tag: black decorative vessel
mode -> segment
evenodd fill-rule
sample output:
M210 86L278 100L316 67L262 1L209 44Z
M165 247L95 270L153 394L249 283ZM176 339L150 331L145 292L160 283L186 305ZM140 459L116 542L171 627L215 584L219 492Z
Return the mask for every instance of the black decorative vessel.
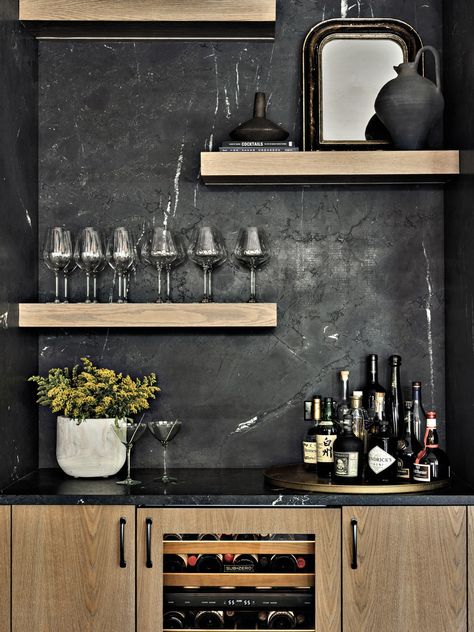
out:
M235 141L284 141L288 138L289 133L279 126L266 118L266 95L262 92L255 93L254 112L254 117L233 130L230 134L231 139Z

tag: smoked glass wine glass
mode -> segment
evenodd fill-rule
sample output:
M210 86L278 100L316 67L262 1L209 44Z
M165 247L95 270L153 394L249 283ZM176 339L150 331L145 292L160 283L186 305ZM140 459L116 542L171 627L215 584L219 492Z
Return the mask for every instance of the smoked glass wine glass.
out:
M62 271L66 278L73 259L73 255L72 240L70 231L62 227L53 227L48 228L43 248L42 258L45 265L55 273L55 298L54 303L60 303L59 292L59 275ZM67 285L65 282L65 302L67 302Z
M212 269L217 266L222 264L227 258L227 253L222 235L215 227L208 226L199 228L194 231L188 251L189 256L193 262L202 267L203 271L203 296L202 303L208 303L213 301L212 290Z
M270 257L266 235L262 229L257 227L248 227L240 230L236 245L234 251L235 258L243 265L250 268L250 294L249 303L253 303L257 302L256 293L256 274L257 268L267 262Z
M81 232L75 244L74 259L78 267L86 273L86 296L85 303L91 303L91 276L94 280L94 288L93 299L96 303L96 276L105 259L104 247L100 233L94 227L86 227Z
M115 482L120 485L134 485L141 484L141 481L135 480L131 478L131 466L130 459L132 447L143 434L147 426L145 423L138 423L128 422L122 426L117 426L114 422L113 428L116 435L126 448L127 460L127 476L124 480Z
M150 265L156 267L158 275L158 297L155 303L163 303L162 292L162 272L163 268L173 263L178 258L179 254L178 247L173 233L170 229L162 227L155 227L145 241L142 247L141 254L143 260Z
M178 434L181 429L181 421L176 420L174 421L153 421L148 423L148 428L153 435L161 444L163 448L163 475L155 480L163 482L165 484L177 482L175 477L168 476L167 469L167 448L170 441Z
M123 227L115 228L107 243L106 254L106 259L110 266L118 274L118 303L126 303L126 290L124 277L135 262L136 258L136 252L133 238L129 230Z

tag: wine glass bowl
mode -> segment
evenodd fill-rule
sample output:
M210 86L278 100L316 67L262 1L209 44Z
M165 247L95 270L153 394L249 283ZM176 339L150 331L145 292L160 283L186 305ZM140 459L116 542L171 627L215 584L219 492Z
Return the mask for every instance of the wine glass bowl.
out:
M168 476L167 469L167 462L166 458L168 445L181 430L182 422L177 420L173 421L159 420L161 421L153 421L148 423L148 427L151 433L161 444L163 448L163 475L159 478L154 480L163 482L165 484L177 482L176 478Z
M131 478L130 461L131 450L133 446L143 434L147 427L146 423L139 423L127 422L126 424L122 425L113 424L113 429L117 437L126 448L127 454L127 477L121 481L117 481L117 484L124 485L134 485L141 484L141 481L135 480Z
M224 240L221 234L215 227L209 226L198 228L194 231L188 251L189 257L193 262L202 267L203 273L204 289L202 303L213 302L212 287L212 270L226 261L227 257L227 252Z
M74 259L78 267L86 273L86 303L91 303L90 290L90 283L91 275L94 279L94 300L96 300L96 284L95 280L98 272L104 264L105 256L102 239L98 231L92 227L86 227L81 232L75 244Z
M251 287L250 290L250 297L248 302L253 303L257 302L256 293L256 271L270 259L270 253L268 247L267 237L262 229L257 227L248 227L240 230L235 248L233 253L236 260L246 267L250 268L251 275L250 280Z

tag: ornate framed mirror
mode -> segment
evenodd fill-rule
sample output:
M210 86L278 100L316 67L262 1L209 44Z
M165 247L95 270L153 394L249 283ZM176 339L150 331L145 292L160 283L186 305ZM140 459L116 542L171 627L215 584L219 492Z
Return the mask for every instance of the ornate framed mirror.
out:
M334 19L320 23L312 28L306 36L303 47L303 147L305 151L328 149L369 149L389 147L391 142L389 134L374 113L374 103L380 88L397 75L393 67L403 62L414 61L417 52L422 46L420 35L409 25L396 19Z

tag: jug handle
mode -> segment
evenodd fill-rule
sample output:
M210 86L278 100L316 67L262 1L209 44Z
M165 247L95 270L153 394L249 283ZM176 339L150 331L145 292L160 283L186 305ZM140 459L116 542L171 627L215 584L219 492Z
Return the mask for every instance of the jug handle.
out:
M436 48L427 45L422 47L418 52L415 59L415 67L418 68L421 57L424 52L431 52L433 55L435 60L436 78L436 86L439 92L441 89L441 85L440 56L438 51Z

